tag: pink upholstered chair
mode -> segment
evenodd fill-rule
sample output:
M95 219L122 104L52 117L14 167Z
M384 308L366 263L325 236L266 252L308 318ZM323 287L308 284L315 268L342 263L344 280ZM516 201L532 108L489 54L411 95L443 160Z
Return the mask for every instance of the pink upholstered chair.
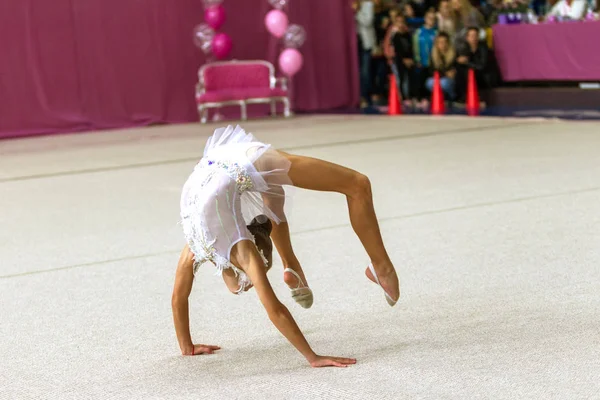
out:
M199 81L196 92L197 107L202 123L207 123L209 109L232 105L239 105L241 110L241 120L247 120L247 104L253 104L266 103L271 105L271 114L276 116L276 104L281 101L284 105L284 116L290 117L290 104L286 78L275 78L273 65L267 61L255 60L235 61L217 62L204 65L199 69Z

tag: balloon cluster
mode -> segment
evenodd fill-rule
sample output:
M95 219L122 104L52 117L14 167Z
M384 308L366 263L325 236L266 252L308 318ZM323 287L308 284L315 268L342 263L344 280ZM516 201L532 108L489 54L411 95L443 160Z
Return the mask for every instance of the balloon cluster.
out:
M265 25L268 30L275 38L282 39L285 49L279 56L279 66L282 72L289 76L295 75L301 68L303 64L303 57L298 49L302 46L306 39L306 32L302 26L294 24L289 25L289 20L283 9L287 4L288 0L269 0L269 2L274 8L265 16Z
M232 41L230 36L224 33L219 33L215 32L226 22L226 11L222 4L223 0L204 0L205 11L204 16L206 22L195 27L194 30L194 43L207 55L212 53L217 59L226 59L232 50Z

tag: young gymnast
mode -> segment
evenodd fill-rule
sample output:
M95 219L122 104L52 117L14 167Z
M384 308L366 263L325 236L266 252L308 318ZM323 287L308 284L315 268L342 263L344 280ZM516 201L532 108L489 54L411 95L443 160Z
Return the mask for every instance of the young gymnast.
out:
M289 227L284 214L285 186L293 186L307 189L342 193L346 196L352 225L371 260L365 272L367 277L382 288L389 306L394 306L399 297L399 284L395 269L384 247L373 205L369 180L360 173L322 160L285 153L259 141L239 127L229 127L215 130L206 145L203 157L185 183L181 198L181 214L183 230L187 243L181 254L177 269L172 299L173 316L178 341L183 355L212 354L219 346L193 344L189 329L188 299L198 267L208 261L215 265L231 292L238 294L254 287L273 324L307 360L313 367L337 366L342 367L356 363L355 359L317 355L311 348L288 310L276 297L267 277L271 254L269 233L284 265L284 281L290 287L293 299L304 308L309 308L313 301L313 294L309 287L304 273L291 245Z

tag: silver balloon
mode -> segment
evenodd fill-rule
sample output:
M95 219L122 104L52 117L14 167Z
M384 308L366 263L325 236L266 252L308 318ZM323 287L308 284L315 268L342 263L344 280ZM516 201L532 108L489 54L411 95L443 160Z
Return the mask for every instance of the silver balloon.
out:
M203 0L204 6L205 8L209 8L220 4L224 1L222 0Z
M306 33L305 29L301 26L296 24L293 24L288 27L283 37L283 43L286 48L300 48L304 43L306 39Z
M279 10L281 10L287 5L288 1L289 0L269 0L269 2L271 5L273 7Z
M205 54L210 54L212 47L212 41L216 32L210 27L206 24L200 24L194 28L194 41L195 45L201 49Z

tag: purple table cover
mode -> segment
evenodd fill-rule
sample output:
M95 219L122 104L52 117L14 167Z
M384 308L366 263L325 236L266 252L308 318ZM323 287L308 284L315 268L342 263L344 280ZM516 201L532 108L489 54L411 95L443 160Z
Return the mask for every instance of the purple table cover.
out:
M546 80L561 81L600 81L600 21L586 21L533 25L526 24L518 25L497 25L493 27L494 45L495 52L504 81L542 81Z

